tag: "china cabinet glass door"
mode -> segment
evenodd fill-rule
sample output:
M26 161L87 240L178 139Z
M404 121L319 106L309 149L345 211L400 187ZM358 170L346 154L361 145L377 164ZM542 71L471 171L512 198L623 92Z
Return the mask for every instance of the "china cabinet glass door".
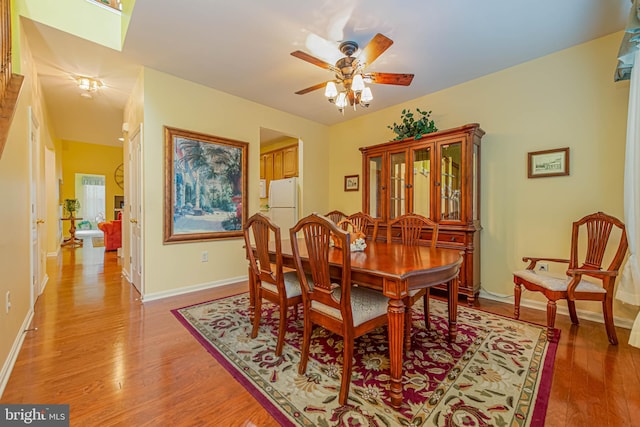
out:
M460 220L460 212L461 206L460 202L461 194L461 186L462 182L461 175L462 143L452 143L441 146L440 183L441 198L440 209L440 216L441 220Z
M383 164L382 156L373 156L368 158L368 171L367 169L368 180L367 185L369 186L368 191L369 196L368 205L368 211L371 216L375 218L381 218L383 214L384 193L383 178L382 174Z
M413 205L412 212L426 217L431 218L431 198L432 178L433 174L431 168L431 148L426 147L418 149L412 150L413 168L413 181L410 188L412 192L412 197Z
M406 151L401 151L403 152L391 153L390 158L390 188L389 199L390 203L389 210L389 219L393 219L404 214L406 211L406 156Z

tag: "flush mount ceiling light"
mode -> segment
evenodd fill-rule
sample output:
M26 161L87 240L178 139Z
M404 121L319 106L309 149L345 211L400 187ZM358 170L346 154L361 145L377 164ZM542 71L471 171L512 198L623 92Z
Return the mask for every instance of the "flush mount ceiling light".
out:
M301 51L292 52L291 55L315 65L335 73L335 80L324 82L296 92L296 94L302 95L318 89L325 88L325 95L330 103L334 104L343 115L345 107L349 105L356 109L357 105L368 107L373 99L372 90L364 83L388 84L406 86L410 85L414 76L413 74L382 73L374 72L365 72L365 68L393 44L392 40L383 35L378 33L361 51L356 58L352 56L358 49L358 44L353 41L344 41L339 46L340 51L346 56L338 60L334 66L322 60ZM339 91L336 84L343 86Z
M95 92L99 90L103 85L103 84L100 80L89 77L84 77L82 76L77 78L77 82L80 89L87 92Z

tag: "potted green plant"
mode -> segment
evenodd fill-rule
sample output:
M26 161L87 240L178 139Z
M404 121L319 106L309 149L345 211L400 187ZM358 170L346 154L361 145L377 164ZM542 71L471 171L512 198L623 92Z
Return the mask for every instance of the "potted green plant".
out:
M67 213L70 218L74 218L76 213L80 208L80 203L78 199L65 199L63 205L64 211Z
M438 131L434 121L430 119L431 111L423 111L418 108L416 108L418 116L414 116L410 109L403 109L401 117L403 123L399 124L394 122L392 126L386 126L396 134L395 140L400 140L408 138L420 139L423 135Z

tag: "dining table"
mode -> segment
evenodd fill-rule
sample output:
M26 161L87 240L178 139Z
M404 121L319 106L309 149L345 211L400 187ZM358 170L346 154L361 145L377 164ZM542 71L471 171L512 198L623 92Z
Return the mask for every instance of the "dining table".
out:
M403 347L408 350L409 337L405 337L405 300L411 291L446 284L448 295L448 332L450 341L455 342L457 331L458 276L463 259L462 254L459 250L417 245L406 245L395 242L368 241L363 251L351 251L351 279L354 284L380 291L389 299L387 312L388 316L388 329L390 372L390 395L391 405L397 409L402 405L403 397L402 375ZM339 248L331 248L328 253L331 277L340 277L342 256ZM281 248L284 266L295 268L290 240L281 240ZM308 268L308 257L304 239L300 239L298 246L304 270ZM275 244L272 240L269 244L269 253L275 257ZM254 301L253 293L254 283L250 285L252 306Z

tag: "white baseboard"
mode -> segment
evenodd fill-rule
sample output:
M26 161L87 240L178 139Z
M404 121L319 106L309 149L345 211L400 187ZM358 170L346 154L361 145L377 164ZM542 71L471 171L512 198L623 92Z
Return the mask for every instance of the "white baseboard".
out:
M44 277L43 281L40 288L38 296L39 295L41 295L44 291L48 282L49 278L48 274L45 274Z
M514 304L514 295L501 295L487 292L482 289L481 288L479 296L483 298L506 303ZM578 318L604 324L604 319L602 313L598 313L577 309ZM547 303L540 301L530 300L523 298L521 300L521 306L534 309L541 311L546 312L547 308ZM633 320L614 316L614 323L616 327L621 327L627 329L631 329L633 324ZM559 304L557 306L557 314L569 316L568 306ZM597 303L601 306L600 302Z
M25 318L17 336L15 337L13 345L5 362L0 373L0 399L2 396L16 361L25 338L26 332L33 318L34 314L33 309L30 309Z
M199 284L187 287L154 293L146 294L142 297L142 301L145 302L186 294L194 292L218 287L248 280L248 276L240 276L242 277L231 278L219 281Z
M132 282L130 274L127 269L123 268L122 267L121 274L129 283L133 283Z

